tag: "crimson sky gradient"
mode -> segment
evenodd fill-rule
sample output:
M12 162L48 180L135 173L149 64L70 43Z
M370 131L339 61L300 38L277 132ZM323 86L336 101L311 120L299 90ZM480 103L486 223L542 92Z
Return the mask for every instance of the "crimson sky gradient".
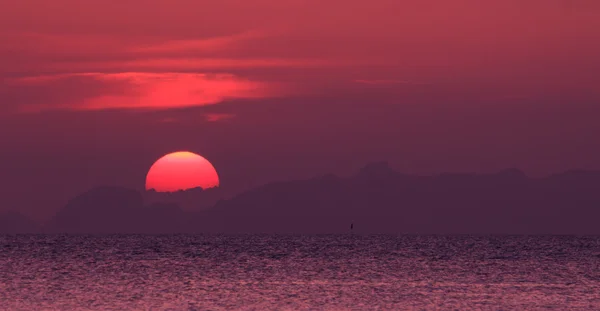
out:
M600 2L591 0L453 0L382 0L364 1L302 0L209 1L199 0L140 0L118 1L92 0L2 0L0 12L0 167L1 209L15 209L38 218L47 217L63 205L67 199L94 186L107 184L143 188L146 169L160 156L176 150L194 150L206 156L218 167L223 188L232 194L271 181L308 177L326 173L349 174L370 160L389 160L396 169L409 173L428 174L449 171L492 171L515 166L537 176L573 168L600 169L600 149L597 138L600 128Z

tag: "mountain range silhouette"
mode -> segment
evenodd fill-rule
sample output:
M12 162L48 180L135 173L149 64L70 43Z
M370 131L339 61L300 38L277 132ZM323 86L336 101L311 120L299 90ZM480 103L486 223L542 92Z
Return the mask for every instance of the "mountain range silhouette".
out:
M50 221L42 226L37 226L19 214L13 213L0 217L0 233L44 232L49 233L151 233L348 233L350 223L354 223L354 233L465 234L600 234L600 172L576 170L541 178L530 178L518 169L507 169L494 174L443 174L432 176L414 176L396 172L385 162L367 164L355 175L345 178L332 175L319 176L312 179L271 183L242 193L229 199L216 200L214 196L209 200L217 202L211 207L194 210L182 209L174 202L161 202L157 193L143 194L134 190L116 187L99 187L75 197ZM201 189L196 189L192 197L202 195ZM150 195L152 200L145 199Z

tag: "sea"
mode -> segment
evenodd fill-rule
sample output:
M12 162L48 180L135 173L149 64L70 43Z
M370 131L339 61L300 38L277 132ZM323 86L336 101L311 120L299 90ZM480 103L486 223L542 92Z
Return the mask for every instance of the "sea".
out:
M422 235L264 235L24 235L0 236L0 310L302 310L600 310L600 236L466 236Z

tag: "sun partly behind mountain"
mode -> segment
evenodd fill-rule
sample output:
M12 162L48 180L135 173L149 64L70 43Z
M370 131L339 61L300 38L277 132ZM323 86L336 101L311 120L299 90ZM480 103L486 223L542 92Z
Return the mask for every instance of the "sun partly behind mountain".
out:
M213 165L205 158L197 154L187 151L178 151L166 155L160 158L152 165L147 174L145 189L149 190L153 189L158 192L172 192L200 187L204 189L218 187L220 183L217 172Z

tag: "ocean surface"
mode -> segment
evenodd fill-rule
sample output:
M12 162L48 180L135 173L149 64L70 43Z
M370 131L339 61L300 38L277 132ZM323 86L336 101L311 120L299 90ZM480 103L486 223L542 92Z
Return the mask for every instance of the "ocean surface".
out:
M0 310L600 310L600 237L552 236L450 236L274 235L173 235L155 236L133 235L93 236L65 236L23 235L19 236L0 236Z

